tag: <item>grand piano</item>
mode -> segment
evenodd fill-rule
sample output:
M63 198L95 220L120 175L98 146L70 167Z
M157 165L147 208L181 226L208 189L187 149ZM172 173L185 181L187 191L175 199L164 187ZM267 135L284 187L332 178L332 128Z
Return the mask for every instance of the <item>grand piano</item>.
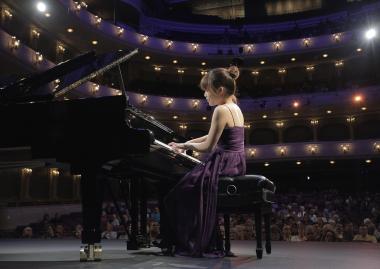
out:
M110 178L119 180L121 189L126 189L124 197L131 216L131 229L124 223L128 237L127 249L136 249L145 245L144 238L146 234L146 184L153 184L158 188L159 200L188 171L202 162L186 154L174 152L167 144L171 141L184 141L175 132L156 120L151 116L130 105L123 78L121 65L139 51L135 50L130 52L121 51L99 55L92 52L86 53L43 72L22 79L0 88L0 121L2 128L0 135L0 150L27 149L32 160L46 160L46 165L53 162L68 164L72 174L81 174L81 195L83 220L82 245L80 252L81 261L101 260L101 236L100 223L104 191ZM251 175L238 178L220 178L218 198L219 209L226 212L240 211L243 204L248 211L254 209L259 213L263 205L270 213L271 203L271 196L274 192L274 184L264 177ZM82 85L113 68L118 68L122 89L122 95L71 99L65 98L71 91L75 91ZM265 215L266 222L266 250L270 254L269 213ZM261 214L257 213L255 218L257 233L261 230ZM262 256L261 237L258 237L258 257ZM18 162L19 168L28 167L31 162ZM108 188L117 208L116 200L110 187ZM165 218L161 218L161 227L166 227ZM226 238L226 250L229 250L229 238ZM14 163L11 168L18 167ZM228 214L224 218L230 220Z
M150 115L146 114L129 104L127 94L124 90L122 95L93 98L67 99L65 96L83 84L113 68L119 68L122 85L124 84L120 66L138 52L135 50L130 52L117 52L100 55L90 52L60 64L48 70L14 82L0 89L0 120L2 127L0 134L0 148L15 149L22 147L28 149L33 159L55 161L53 162L69 164L72 174L81 174L81 189L83 224L82 243L86 245L81 250L81 260L100 260L101 247L99 245L101 237L100 222L106 178L137 178L130 181L130 201L132 220L132 231L129 235L129 249L138 249L137 241L138 227L138 194L142 178L169 181L178 178L201 161L185 154L176 154L167 146L167 142L182 140L173 131L156 120ZM20 167L27 165L21 162Z

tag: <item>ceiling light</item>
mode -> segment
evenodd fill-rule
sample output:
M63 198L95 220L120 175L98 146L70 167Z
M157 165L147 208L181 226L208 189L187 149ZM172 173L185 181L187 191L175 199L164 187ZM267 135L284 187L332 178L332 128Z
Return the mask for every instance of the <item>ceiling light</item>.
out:
M43 2L38 2L36 5L37 10L40 12L45 12L47 9L47 7L45 3Z
M372 29L368 29L365 33L365 35L366 39L370 40L376 37L377 35L377 30L374 28L370 28Z

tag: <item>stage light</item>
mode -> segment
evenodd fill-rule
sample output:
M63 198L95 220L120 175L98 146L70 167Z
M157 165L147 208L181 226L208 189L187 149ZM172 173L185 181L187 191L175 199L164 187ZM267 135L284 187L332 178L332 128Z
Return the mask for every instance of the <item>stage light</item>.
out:
M67 28L67 32L69 33L73 33L74 31L74 29L72 28Z
M161 71L161 67L157 66L156 67L155 65L154 70L158 72Z
M263 117L261 118L266 119L267 117L267 115L265 114L261 116Z
M301 161L297 161L296 163L297 165L301 165L303 163Z
M204 70L201 70L201 75L203 76L209 73L207 72L209 71Z
M202 62L201 65L204 66L206 65L206 62Z
M47 9L47 7L45 3L43 2L38 2L36 5L37 10L40 12L45 12Z
M306 65L306 70L307 72L311 72L315 70L314 69L315 67L311 65L307 66Z
M97 45L98 43L98 41L94 40L92 41L92 45Z
M359 102L363 101L363 97L360 95L355 95L354 98L354 102L358 103Z
M293 114L294 116L298 116L300 114L298 112L294 112Z
M358 52L362 52L362 48L357 48L356 51Z
M173 64L177 64L178 62L178 60L173 60L173 62L172 60Z
M49 18L51 15L50 13L45 13L45 17Z
M323 58L327 58L328 56L328 54L323 54L323 56L322 54Z
M150 60L151 57L148 55L146 56L145 57L146 60Z
M374 28L370 28L372 29L368 29L365 33L365 35L366 39L371 40L377 36L377 30Z
M174 114L173 119L178 119L178 117L179 116L175 115Z
M180 74L184 74L185 71L183 69L179 69L176 71Z
M294 109L295 108L299 107L299 102L298 101L294 101L293 104Z
M336 161L332 160L329 162L331 165L335 164L335 162Z
M293 62L296 61L296 58L292 57L294 58L291 58L292 63Z
M367 108L365 107L361 107L362 112L363 111L367 110Z
M264 65L265 63L264 59L263 61L262 59L260 62L261 65Z
M372 160L368 159L364 162L366 162L368 164L372 163Z
M244 124L244 128L249 129L251 128L251 124Z
M265 162L264 165L265 167L269 167L267 166L271 165L267 162Z
M253 71L252 72L251 71L252 75L257 76L259 76L259 71L255 71L257 70Z
M327 114L331 114L332 112L332 110L327 110L326 112Z
M203 116L202 119L203 120L207 120L207 117Z

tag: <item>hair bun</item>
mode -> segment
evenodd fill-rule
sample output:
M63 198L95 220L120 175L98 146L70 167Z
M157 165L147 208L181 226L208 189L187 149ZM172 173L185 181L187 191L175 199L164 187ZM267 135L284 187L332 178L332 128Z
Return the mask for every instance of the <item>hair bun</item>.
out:
M238 67L233 65L231 66L228 68L227 67L227 71L234 80L237 80L239 76L240 73Z

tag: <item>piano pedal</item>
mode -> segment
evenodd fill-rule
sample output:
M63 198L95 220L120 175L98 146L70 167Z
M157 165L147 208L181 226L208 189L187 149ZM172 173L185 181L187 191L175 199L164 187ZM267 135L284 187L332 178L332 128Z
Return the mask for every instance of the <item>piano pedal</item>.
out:
M81 262L94 261L101 261L102 248L101 245L99 245L89 244L85 246L81 246L80 251L80 260Z

